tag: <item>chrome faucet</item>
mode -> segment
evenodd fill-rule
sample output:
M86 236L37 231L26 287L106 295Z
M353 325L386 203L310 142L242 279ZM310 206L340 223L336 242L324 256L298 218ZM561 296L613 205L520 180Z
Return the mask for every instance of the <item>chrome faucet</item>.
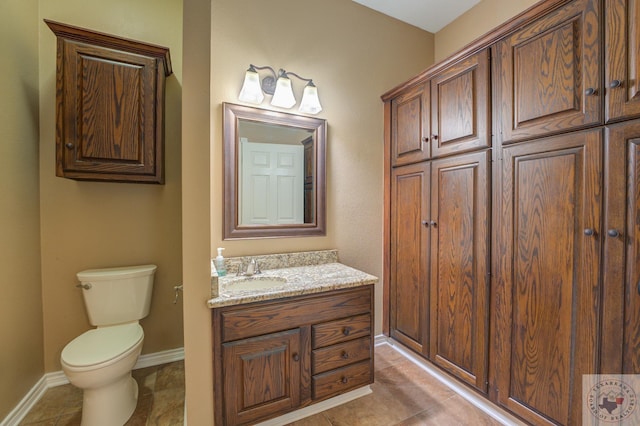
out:
M261 273L258 262L253 258L251 258L246 266L246 267L242 264L238 266L238 274L236 275L251 276Z

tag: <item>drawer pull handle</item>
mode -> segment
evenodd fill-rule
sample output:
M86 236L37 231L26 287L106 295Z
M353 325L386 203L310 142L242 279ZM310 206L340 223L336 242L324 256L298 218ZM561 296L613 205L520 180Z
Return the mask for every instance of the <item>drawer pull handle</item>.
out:
M298 362L300 358L298 353L295 353L293 356L293 360L297 362L297 360Z
M346 377L342 377L341 382L341 383L346 384L348 383L348 378Z
M349 356L348 352L344 351L343 351L341 355L341 358L346 360L347 358L348 360Z
M343 330L343 335L347 336L350 334L350 330L349 327L345 327Z

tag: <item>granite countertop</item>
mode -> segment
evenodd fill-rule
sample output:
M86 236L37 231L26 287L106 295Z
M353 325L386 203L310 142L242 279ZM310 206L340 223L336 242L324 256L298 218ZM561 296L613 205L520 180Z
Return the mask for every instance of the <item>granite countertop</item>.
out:
M337 262L329 263L264 270L260 273L250 277L238 276L234 273L218 278L218 296L210 299L207 303L210 308L241 304L259 301L302 295L373 284L377 282L379 278ZM287 280L281 284L277 284L273 287L265 289L245 290L233 290L234 283L245 282L252 280L267 280L276 278Z

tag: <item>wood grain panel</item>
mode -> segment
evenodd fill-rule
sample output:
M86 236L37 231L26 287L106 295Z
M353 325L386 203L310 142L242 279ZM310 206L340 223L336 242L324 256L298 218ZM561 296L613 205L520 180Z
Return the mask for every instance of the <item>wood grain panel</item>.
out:
M429 139L430 132L429 113L429 84L421 83L391 101L392 115L392 162L394 166L417 162L430 158Z
M485 393L487 386L488 307L489 297L488 280L489 220L490 215L489 170L490 151L486 151L434 161L432 165L432 201L431 250L431 352L434 362Z
M56 175L73 179L125 182L164 183L164 100L165 78L172 73L168 48L121 38L80 28L45 20L57 37L56 104Z
M606 105L606 118L608 122L640 116L640 0L606 0L605 16L605 84L607 88Z
M494 354L497 362L494 373L497 384L495 391L498 402L532 423L581 424L581 376L597 372L599 336L600 289L598 284L600 253L602 138L600 129L588 132L581 132L504 148L502 167L502 220L499 224L497 271L495 287L495 335L497 339ZM585 234L584 230L594 230L592 235Z
M289 302L284 300L267 303L261 306L246 307L241 305L233 307L221 309L223 342L231 341L288 329L293 324L311 324L371 312L371 285L337 292L331 296L323 295L310 296L306 298L297 298Z
M419 163L414 165L400 167L393 170L392 175L391 216L391 229L390 322L391 336L419 353L428 354L429 307L428 272L429 244L429 231L426 225L429 219L429 163Z
M596 0L575 0L541 18L502 40L496 46L496 81L499 86L498 113L498 134L502 143L524 140L601 123L603 118L601 101L604 94L601 81L602 71L600 60L601 49L600 28L600 2Z
M640 120L611 126L606 129L605 152L605 192L603 237L603 319L601 372L607 374L640 374L640 297L639 293L640 277Z
M364 314L350 317L334 321L312 325L312 345L313 349L319 348L354 339L371 334L371 314Z
M140 163L144 161L140 140L144 138L144 106L141 98L144 67L118 63L85 55L78 55L77 59L80 63L78 67L82 74L80 79L79 96L80 109L79 126L81 136L79 158L86 161L108 159L114 161L134 161Z
M225 418L229 425L247 424L280 412L285 412L299 405L300 401L300 329L295 329L290 331L224 344L222 348L223 361L226 368L223 375L225 399Z
M363 361L358 363L317 375L313 376L312 381L312 398L315 400L324 399L365 385L371 383L373 378L371 361Z
M431 81L432 119L431 153L433 158L464 152L491 146L491 116L490 112L491 104L491 84L489 68L489 50L486 49L442 71L433 77Z
M318 374L344 366L353 363L369 359L373 357L371 342L371 338L368 336L362 338L328 347L317 349L312 352L312 368L313 374Z

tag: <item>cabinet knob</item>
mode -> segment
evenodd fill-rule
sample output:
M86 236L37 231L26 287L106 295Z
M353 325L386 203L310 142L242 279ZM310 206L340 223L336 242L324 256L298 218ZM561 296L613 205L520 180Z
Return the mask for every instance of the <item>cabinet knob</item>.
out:
M348 378L346 377L342 377L341 379L341 383L346 384L348 383Z
M68 142L68 143L65 144L65 146L66 148L71 150L71 149L75 148L74 147L73 143Z
M437 225L438 224L434 221L430 221L430 225L433 227L436 227Z
M347 358L348 360L349 356L348 352L344 351L343 351L341 355L341 358L346 360Z
M437 134L433 134L432 137L433 140L438 140L438 136Z
M585 95L588 96L594 95L596 92L597 91L593 88L587 88L585 91Z
M429 141L429 137L426 137L426 136L422 138L422 140L424 143L428 143Z
M344 327L343 331L343 335L348 336L350 334L350 330L349 327Z
M618 237L620 234L618 230L614 229L610 229L607 231L607 235L611 237Z
M595 235L595 230L590 228L586 228L584 231L584 235L588 236L592 236Z
M299 354L297 353L296 352L293 356L293 360L297 362L298 361L300 360Z
M429 222L425 220L422 221L422 226L423 224L426 228L427 227L429 226Z
M620 86L621 86L622 82L619 80L612 80L609 85L610 88L616 88Z

